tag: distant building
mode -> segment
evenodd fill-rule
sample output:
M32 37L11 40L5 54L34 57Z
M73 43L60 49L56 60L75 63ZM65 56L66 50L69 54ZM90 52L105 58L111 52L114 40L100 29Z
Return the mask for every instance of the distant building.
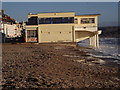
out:
M11 17L4 13L4 10L1 10L0 23L1 21L0 27L0 31L2 34L2 39L4 39L4 43L6 38L11 38L20 37L21 35L20 24L18 23L16 23L15 19L11 18Z
M90 40L90 45L96 47L100 46L99 45L99 40L98 36L100 33L100 31L98 31L98 16L101 14L85 15L75 15L75 12L60 12L58 13L45 13L31 14L33 13L28 14L28 22L26 26L26 42L35 42L40 43L57 42L76 42L84 40L89 38Z

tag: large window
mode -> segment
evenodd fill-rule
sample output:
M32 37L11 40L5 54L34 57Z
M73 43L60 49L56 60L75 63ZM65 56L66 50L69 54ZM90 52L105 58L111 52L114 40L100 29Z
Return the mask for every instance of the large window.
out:
M62 18L52 18L52 22L53 24L57 24L62 23Z
M39 20L39 24L56 24L69 23L74 23L74 17L58 17L54 18L40 18Z
M81 18L81 24L84 24L95 23L95 18Z
M39 20L39 24L51 24L51 18L40 18Z
M27 33L27 37L29 38L33 37L37 37L37 30L28 30Z
M74 17L70 17L68 18L69 22L70 23L74 23Z
M38 20L37 19L39 18L35 17L32 17L28 19L28 21L27 25L37 25L38 24Z

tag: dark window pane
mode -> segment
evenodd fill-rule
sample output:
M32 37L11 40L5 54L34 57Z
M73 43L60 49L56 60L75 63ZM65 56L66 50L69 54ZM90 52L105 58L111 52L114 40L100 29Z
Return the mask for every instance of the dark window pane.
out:
M44 18L40 18L39 20L39 24L44 24Z
M51 24L51 18L40 18L39 20L39 24Z
M63 23L68 23L69 22L68 17L63 17L62 20Z
M37 21L38 18L36 17L32 17L28 19L28 23L26 24L31 25L37 25L38 24Z
M39 24L55 24L68 23L74 23L74 17L59 17L55 18L40 18L39 20Z
M51 24L51 18L45 18L44 21L45 24Z
M74 23L74 17L70 17L69 19L69 23Z
M55 24L62 23L62 18L52 18L52 23Z

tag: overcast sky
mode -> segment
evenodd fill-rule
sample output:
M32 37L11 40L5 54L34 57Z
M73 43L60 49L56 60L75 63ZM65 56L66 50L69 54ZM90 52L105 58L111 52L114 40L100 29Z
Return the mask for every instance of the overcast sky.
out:
M49 12L59 12L74 11L77 15L90 14L101 14L101 16L99 16L99 26L117 26L118 22L118 3L116 2L3 2L2 5L2 7L5 11L5 13L18 21L27 21L27 15L30 11L32 13Z

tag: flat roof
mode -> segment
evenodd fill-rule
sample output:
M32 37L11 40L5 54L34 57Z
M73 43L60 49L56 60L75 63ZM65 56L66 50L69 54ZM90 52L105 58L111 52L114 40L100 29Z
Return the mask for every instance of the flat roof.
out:
M78 17L81 16L100 16L102 14L85 14L83 15L74 15Z
M30 13L27 15L36 15L41 14L54 13L76 13L73 11L69 11L65 12L42 12L35 14ZM100 16L102 14L84 14L80 15L75 15L76 17L83 16Z
M30 14L29 12L29 15L34 15L46 13L76 13L73 11L68 11L64 12L39 12L35 14L31 14L33 13Z

